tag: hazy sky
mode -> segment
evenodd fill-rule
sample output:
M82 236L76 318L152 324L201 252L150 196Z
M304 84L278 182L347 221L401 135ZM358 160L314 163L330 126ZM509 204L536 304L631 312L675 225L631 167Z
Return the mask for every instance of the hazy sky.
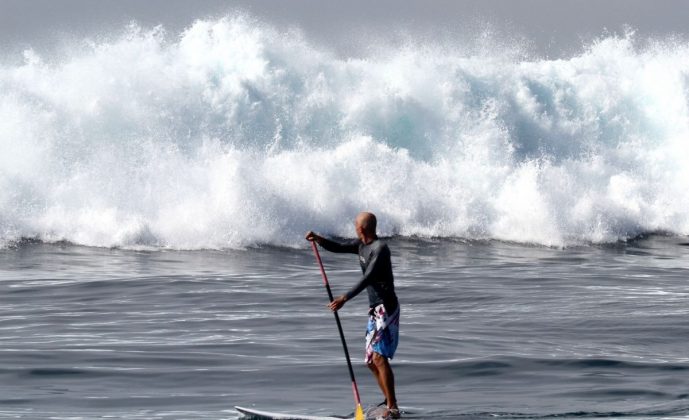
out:
M488 26L501 37L526 38L531 42L534 51L551 56L559 56L578 50L583 42L606 32L622 33L626 24L635 28L639 37L664 37L672 33L689 39L689 1L685 0L385 0L235 0L231 1L213 0L0 0L0 49L7 52L31 46L38 49L49 47L67 38L104 35L121 30L128 22L136 21L145 26L164 25L169 33L175 34L198 18L219 16L244 11L277 27L300 27L310 40L323 44L345 55L352 54L373 35L394 42L405 38L458 39L482 31Z

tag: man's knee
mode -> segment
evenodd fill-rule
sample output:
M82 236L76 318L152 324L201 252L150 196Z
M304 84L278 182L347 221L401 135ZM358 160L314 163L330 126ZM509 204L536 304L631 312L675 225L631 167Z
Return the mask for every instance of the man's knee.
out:
M387 358L383 356L378 353L373 353L372 359L372 363L369 365L373 365L378 369L388 364Z

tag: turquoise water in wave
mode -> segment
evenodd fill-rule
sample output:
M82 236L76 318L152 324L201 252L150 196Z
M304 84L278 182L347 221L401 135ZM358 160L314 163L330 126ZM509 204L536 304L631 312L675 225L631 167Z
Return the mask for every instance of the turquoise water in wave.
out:
M0 342L0 418L237 418L233 405L300 414L347 415L353 408L349 380L334 321L325 306L327 298L310 249L264 248L235 251L143 251L31 243L0 251ZM557 249L496 242L390 239L396 282L403 310L400 347L393 362L400 402L410 418L589 418L593 417L678 418L689 416L689 360L687 356L689 247L685 238L651 237L624 244ZM341 314L365 406L383 400L362 360L366 310L366 297L359 297L346 305ZM322 254L336 294L345 290L360 275L355 256Z
M44 52L27 49L23 55L0 57L0 245L27 238L92 246L157 247L176 249L239 248L256 245L299 246L305 230L316 226L326 234L351 235L351 217L364 208L378 214L383 235L499 240L553 246L610 243L649 233L689 234L689 173L688 46L679 41L635 39L634 35L602 37L570 57L556 60L531 56L508 41L484 39L473 46L420 43L392 49L376 44L375 53L360 58L343 58L315 46L296 32L286 34L244 16L198 21L179 35L132 27L104 38L76 40L65 50Z

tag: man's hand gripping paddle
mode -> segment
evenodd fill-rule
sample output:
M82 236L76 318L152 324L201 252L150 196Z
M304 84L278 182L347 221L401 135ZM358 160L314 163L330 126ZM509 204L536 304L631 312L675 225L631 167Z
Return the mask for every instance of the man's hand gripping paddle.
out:
M356 403L355 416L355 420L365 420L365 417L361 403L360 397L353 370L341 323L337 312L333 311L337 325L344 351L350 375L354 397ZM321 259L315 241L310 241L321 272L325 287L327 291L330 302L334 300Z

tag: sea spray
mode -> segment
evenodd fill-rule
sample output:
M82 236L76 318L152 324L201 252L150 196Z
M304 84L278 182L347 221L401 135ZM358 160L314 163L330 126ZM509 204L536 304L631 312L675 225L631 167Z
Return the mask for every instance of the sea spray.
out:
M50 61L28 50L21 65L0 65L0 240L4 245L25 237L95 246L147 246L193 249L264 245L301 246L304 231L312 228L331 235L353 236L352 217L362 209L378 213L383 235L493 239L558 246L619 241L653 230L689 235L689 45L667 41L636 48L634 36L603 38L566 60L526 59L502 52L465 53L461 46L410 45L381 56L345 60L312 45L296 33L285 34L245 17L198 21L172 41L158 28L148 31L132 27L115 40L86 43Z

